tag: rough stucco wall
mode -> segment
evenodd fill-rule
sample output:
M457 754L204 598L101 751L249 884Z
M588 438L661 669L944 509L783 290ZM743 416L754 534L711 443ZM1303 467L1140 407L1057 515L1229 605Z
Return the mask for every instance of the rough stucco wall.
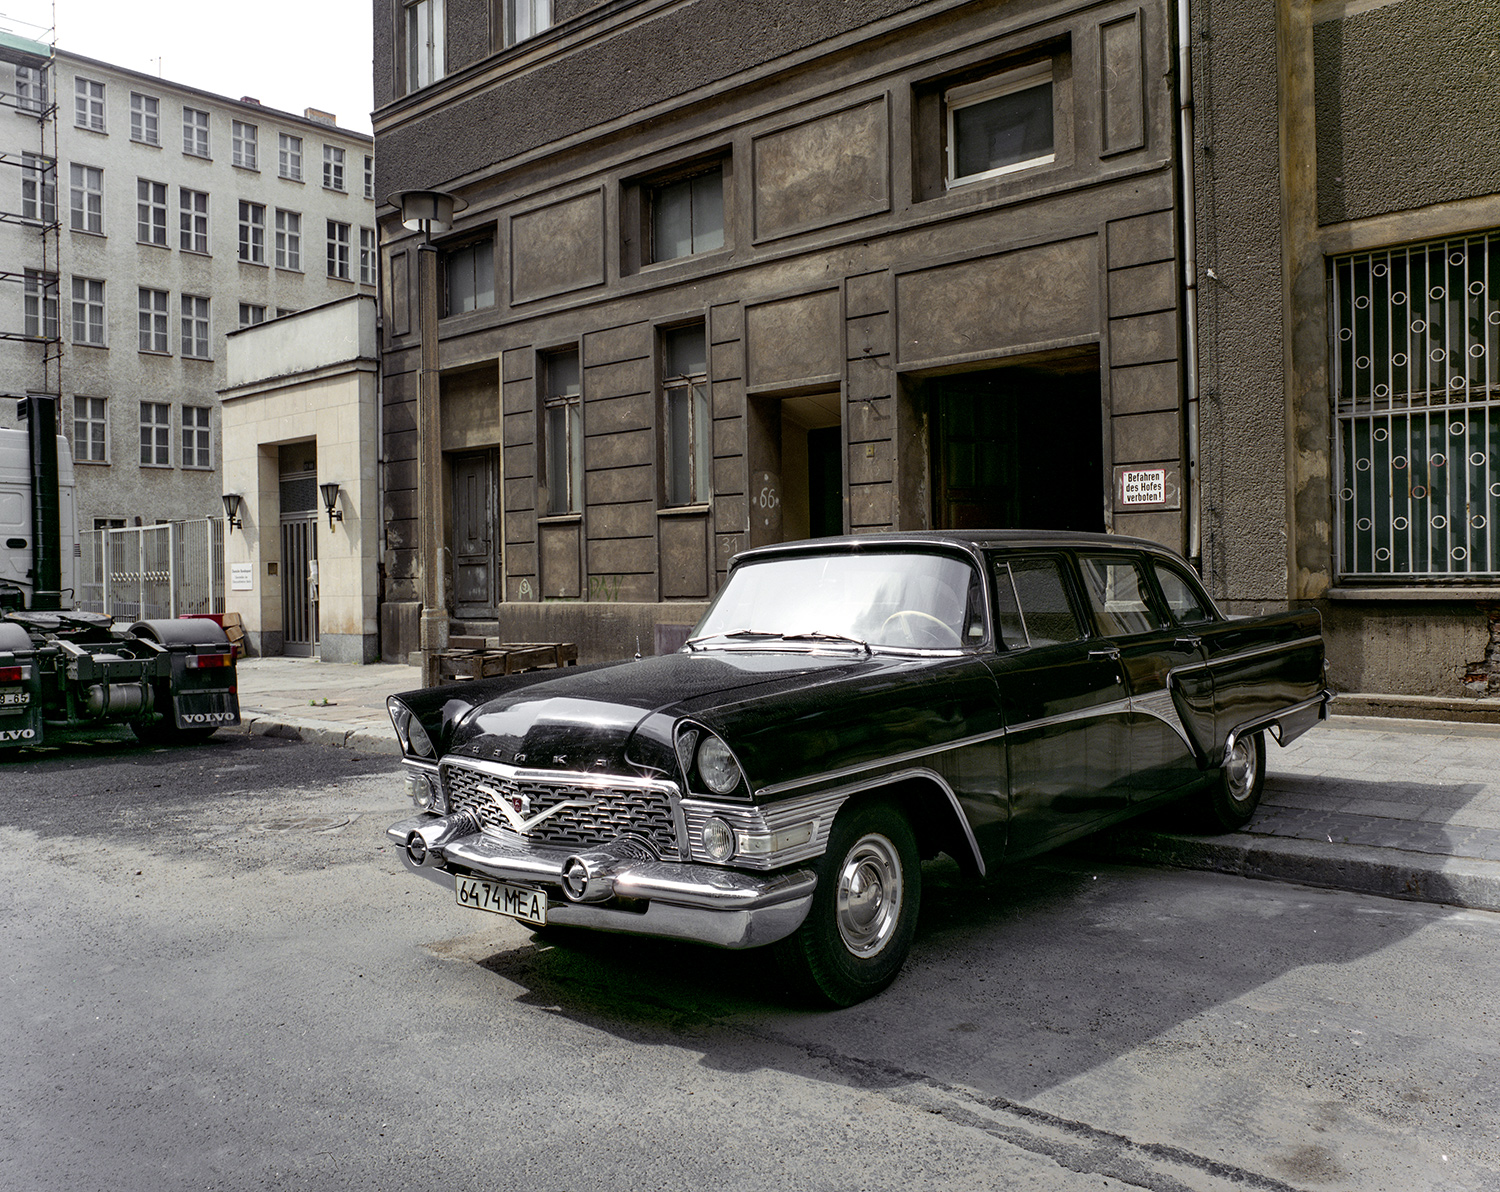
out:
M491 12L489 0L449 0L445 9L447 17L445 60L447 73L454 73L479 61L491 52Z
M1285 604L1287 596L1285 430L1277 95L1274 0L1207 0L1196 6L1193 28L1198 274L1200 301L1200 469L1203 505L1203 571L1213 594L1238 612Z
M561 138L725 78L914 6L914 0L802 0L790 6L782 0L694 0L502 83L470 100L381 136L380 193L438 185ZM376 36L377 104L388 101L391 51L390 16L377 11Z
M1402 0L1394 5L1315 26L1319 220L1327 224L1500 192L1500 11L1493 0Z

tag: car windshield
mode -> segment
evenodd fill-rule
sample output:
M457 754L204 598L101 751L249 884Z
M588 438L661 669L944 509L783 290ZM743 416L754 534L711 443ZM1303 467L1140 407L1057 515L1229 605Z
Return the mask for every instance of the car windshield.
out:
M692 646L795 642L822 644L844 640L862 647L950 649L977 642L984 635L977 570L962 559L936 553L869 551L763 559L740 565L690 639Z

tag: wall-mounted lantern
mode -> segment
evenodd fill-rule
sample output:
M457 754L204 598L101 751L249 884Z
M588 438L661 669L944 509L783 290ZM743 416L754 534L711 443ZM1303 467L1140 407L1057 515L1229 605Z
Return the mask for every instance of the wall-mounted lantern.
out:
M335 522L343 520L343 511L337 507L340 494L340 483L335 481L322 482L319 486L324 504L329 517L329 524L331 530Z
M409 230L422 232L429 238L434 234L441 235L452 229L455 213L468 206L465 201L445 192L433 190L412 190L393 194L387 199L388 203L399 208L403 226Z
M243 528L239 513L243 499L239 493L224 493L222 497L226 520L230 533L236 528Z

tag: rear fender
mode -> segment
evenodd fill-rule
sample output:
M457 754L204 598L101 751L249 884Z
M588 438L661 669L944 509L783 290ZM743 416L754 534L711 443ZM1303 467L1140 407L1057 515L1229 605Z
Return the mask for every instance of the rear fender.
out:
M225 632L212 620L193 618L176 620L151 620L135 622L130 628L131 635L155 646L161 651L166 673L157 678L155 712L180 729L209 729L240 724L236 669L233 649ZM201 660L215 664L207 666L196 665Z

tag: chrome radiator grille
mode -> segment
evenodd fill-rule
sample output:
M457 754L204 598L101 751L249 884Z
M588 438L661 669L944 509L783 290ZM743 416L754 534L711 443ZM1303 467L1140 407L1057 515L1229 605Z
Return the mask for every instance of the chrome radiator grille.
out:
M669 792L663 786L613 782L601 775L599 781L578 782L575 775L546 776L529 771L512 774L484 769L459 761L444 761L440 772L450 811L466 810L474 814L485 828L517 833L530 842L556 848L583 849L603 845L627 833L646 840L665 858L679 857L678 837ZM538 822L536 818L563 803L577 804L562 808ZM516 821L529 822L533 825L519 832ZM509 804L510 816L498 805L501 798Z

